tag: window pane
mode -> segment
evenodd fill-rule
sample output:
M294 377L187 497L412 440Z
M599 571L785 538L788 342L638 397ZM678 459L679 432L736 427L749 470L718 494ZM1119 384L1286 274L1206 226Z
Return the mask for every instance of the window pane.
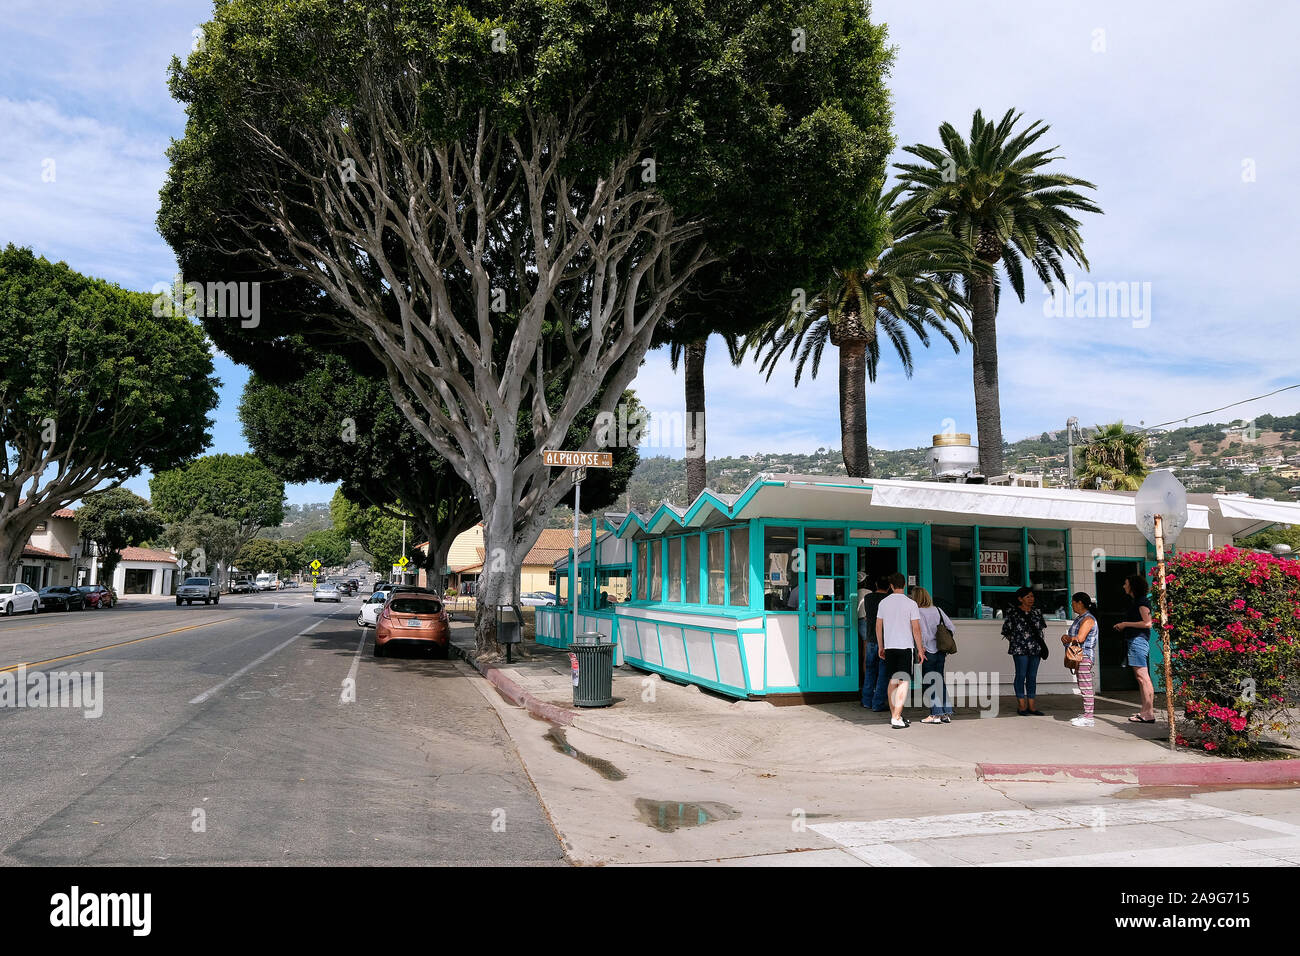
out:
M637 545L637 600L647 600L649 583L648 576L648 544L640 541Z
M1056 530L1031 529L1028 533L1028 559L1030 582L1036 593L1036 606L1047 616L1057 615L1061 612L1070 613L1067 590L1065 532Z
M980 527L980 554L979 558L981 585L991 587L1019 587L1024 585L1024 569L1022 549L1022 532L1018 529L990 528Z
M628 599L630 579L630 572L625 569L602 569L599 573L599 580L598 596L599 606L603 607L610 604L623 603Z
M686 587L686 603L700 604L700 540L699 535L691 535L686 538L686 555L684 569L684 575Z
M730 605L734 606L749 607L749 533L748 528L731 529L730 535L731 549Z
M650 543L650 591L649 600L658 602L661 598L662 575L661 550L661 541L655 540Z
M681 602L682 570L682 538L672 538L665 541L668 553L668 585L664 600L671 602Z
M920 568L920 532L916 530L908 530L906 534L907 558L907 568L906 573L909 587L921 585Z
M973 551L973 529L968 527L944 526L933 526L931 535L932 551L932 594L935 605L941 608L952 617L972 617L974 605L974 586L972 559Z
M797 529L792 527L770 527L764 528L764 556L763 560L764 606L767 610L787 610L790 591L795 583L792 578L798 539Z
M725 533L721 531L708 533L707 540L708 603L714 605L720 605L725 603Z
M814 545L845 546L845 533L843 528L806 528L804 536L805 544L805 549L811 549Z

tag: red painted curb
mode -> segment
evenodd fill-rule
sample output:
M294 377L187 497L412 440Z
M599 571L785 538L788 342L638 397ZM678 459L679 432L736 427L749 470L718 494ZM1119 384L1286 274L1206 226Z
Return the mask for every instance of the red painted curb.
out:
M459 652L508 700L517 706L521 706L530 714L552 723L563 726L571 726L574 716L572 712L560 706L538 699L515 681L508 677L497 667L493 665L481 666L477 660L461 651Z
M1235 784L1300 784L1300 759L1270 761L1160 764L1110 765L1062 764L976 764L977 774L982 779L1017 780L1042 780L1046 778L1073 778L1108 783L1153 786Z

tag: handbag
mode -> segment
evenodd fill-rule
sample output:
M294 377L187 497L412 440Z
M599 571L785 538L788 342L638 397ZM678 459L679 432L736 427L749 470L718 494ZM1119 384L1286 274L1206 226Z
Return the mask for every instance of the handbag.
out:
M1083 642L1068 641L1063 638L1064 648L1064 663L1067 668L1071 670L1076 670L1081 663L1083 656Z
M1040 647L1040 660L1045 661L1049 658L1049 649L1044 639L1040 633L1038 640Z
M940 610L940 621L936 626L935 635L937 651L949 655L954 655L958 652L953 632L945 622L947 618Z

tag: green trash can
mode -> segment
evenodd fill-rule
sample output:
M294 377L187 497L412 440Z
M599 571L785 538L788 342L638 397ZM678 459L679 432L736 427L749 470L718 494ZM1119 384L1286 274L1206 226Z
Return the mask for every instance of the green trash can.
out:
M603 635L592 631L578 634L570 649L573 660L573 704L580 707L603 707L613 705L612 687L614 652L615 643L604 641Z

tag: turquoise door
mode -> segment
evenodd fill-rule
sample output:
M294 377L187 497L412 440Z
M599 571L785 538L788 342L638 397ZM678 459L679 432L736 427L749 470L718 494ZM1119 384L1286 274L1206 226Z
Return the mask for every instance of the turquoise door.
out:
M856 630L856 553L852 547L813 546L810 550L805 570L804 593L807 599L801 602L801 620L804 638L801 643L802 673L801 687L806 691L854 691L859 688L858 641Z

